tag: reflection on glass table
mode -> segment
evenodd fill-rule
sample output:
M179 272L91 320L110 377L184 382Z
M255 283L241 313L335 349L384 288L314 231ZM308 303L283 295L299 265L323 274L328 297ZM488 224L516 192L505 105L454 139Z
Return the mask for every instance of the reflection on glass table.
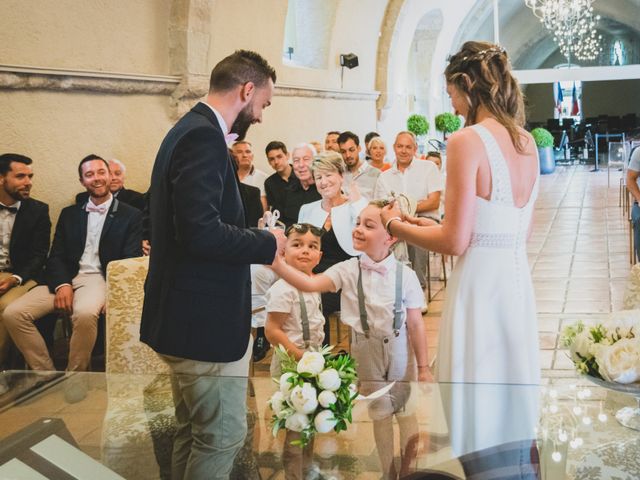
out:
M285 478L368 479L390 478L380 467L379 448L394 448L385 453L393 457L397 478L412 479L445 478L468 478L483 471L486 478L506 477L556 479L640 478L639 443L636 433L619 425L613 416L620 407L634 404L634 397L605 389L581 379L542 386L447 384L400 384L402 393L393 422L393 442L376 445L369 403L360 400L354 408L353 422L344 433L316 434L311 451L288 447L291 458L283 465L283 450L286 432L282 431L275 437L271 433L271 412L267 402L277 387L269 378L216 378L222 386L248 382L247 410L248 436L236 457L231 479L281 479ZM89 469L92 478L169 478L174 423L170 381L166 375L123 375L92 373L47 377L30 372L0 372L0 378L11 386L10 392L0 397L0 478L5 478L24 468L40 472L44 478L69 478L55 474ZM65 400L65 390L78 381L87 386L87 396L73 404ZM411 419L411 428L401 429L402 417Z

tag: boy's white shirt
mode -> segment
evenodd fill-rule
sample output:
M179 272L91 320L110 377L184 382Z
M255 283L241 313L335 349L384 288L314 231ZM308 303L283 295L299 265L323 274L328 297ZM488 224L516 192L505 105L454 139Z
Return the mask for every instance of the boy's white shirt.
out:
M269 289L266 294L266 309L268 313L273 312L285 313L288 314L287 318L282 328L291 342L300 348L304 348L302 325L298 290L282 279L278 279ZM321 310L321 297L319 293L311 293L303 292L309 323L310 344L316 346L320 346L324 338L324 326L325 320Z
M393 310L395 302L396 282L396 269L397 261L393 254L391 254L380 262L387 270L384 275L370 270L362 269L362 282L369 327L372 335L378 337L393 336ZM340 320L358 333L363 334L360 318L357 290L358 268L358 258L353 258L334 265L323 273L331 279L338 290L342 288L341 297L341 309ZM402 321L406 322L406 308L418 308L422 309L425 304L425 297L415 272L403 263L402 291L403 295L403 314ZM373 262L364 252L361 257Z

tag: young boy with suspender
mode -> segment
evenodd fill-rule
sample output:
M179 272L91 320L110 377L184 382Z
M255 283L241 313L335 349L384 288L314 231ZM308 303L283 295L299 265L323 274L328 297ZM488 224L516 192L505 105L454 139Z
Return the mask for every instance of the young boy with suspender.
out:
M380 216L382 202L373 201L361 211L353 235L354 249L364 252L361 256L336 264L323 273L312 277L302 274L279 259L274 264L273 269L283 279L300 290L321 292L341 290L341 321L352 328L352 354L356 360L361 392L366 395L392 381L426 381L432 379L428 368L426 336L421 312L425 299L415 272L395 259L391 249L396 240L385 229ZM400 427L401 455L407 438L417 433L417 421L412 413L405 411L405 405L410 392L409 384L399 382L387 394L369 403L369 413L373 420L375 438L385 478L397 478L397 471L393 463L394 452L392 418L395 414Z

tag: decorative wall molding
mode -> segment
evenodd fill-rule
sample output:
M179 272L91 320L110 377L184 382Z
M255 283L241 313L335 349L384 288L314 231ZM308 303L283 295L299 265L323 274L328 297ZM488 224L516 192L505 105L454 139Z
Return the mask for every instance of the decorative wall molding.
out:
M337 89L326 89L310 87L281 84L276 86L274 96L297 97L315 98L362 101L376 101L381 92L373 91L349 91Z
M89 91L104 93L173 95L175 100L190 102L205 95L208 89L209 76L190 75L187 81L179 76L150 75L38 67L0 64L0 89L31 90ZM376 101L380 94L376 91L352 91L317 88L284 84L276 86L274 96L332 99L362 101Z
M144 94L167 95L172 93L180 82L181 78L177 76L170 76L135 74L69 69L63 69L0 64L0 89L32 90L75 91L87 91L105 93L130 94Z

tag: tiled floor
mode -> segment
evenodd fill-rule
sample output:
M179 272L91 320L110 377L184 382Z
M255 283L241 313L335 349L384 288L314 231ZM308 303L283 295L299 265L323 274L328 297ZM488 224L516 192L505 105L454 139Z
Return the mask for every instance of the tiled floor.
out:
M540 191L535 212L533 229L528 245L529 258L536 295L538 314L543 378L574 377L573 367L559 344L559 333L564 326L579 319L599 318L612 311L620 309L624 287L630 269L628 222L619 204L619 173L611 172L611 186L607 188L607 171L591 172L591 167L583 166L557 167L555 174L541 176ZM427 333L430 359L436 354L437 338L445 291L441 281L433 281L433 298L429 305L429 312L424 316ZM255 366L255 375L268 375L269 356ZM432 273L435 279L441 271L439 255L432 258ZM347 329L342 327L339 348L348 348Z

